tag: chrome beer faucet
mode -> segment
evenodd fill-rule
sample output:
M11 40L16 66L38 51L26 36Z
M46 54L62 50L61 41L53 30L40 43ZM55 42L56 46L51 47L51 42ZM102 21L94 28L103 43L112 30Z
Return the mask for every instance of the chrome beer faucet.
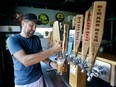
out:
M85 60L80 59L80 61L81 61L79 65L81 69L82 74L84 71L84 70L88 70L89 66L88 68L88 62Z
M107 75L109 70L108 69L106 66L99 65L95 65L92 69L91 73L89 69L87 73L88 76L87 81L91 81L93 77L93 76L98 77L102 76Z
M73 54L72 54L68 57L69 59L69 60L73 62L73 63L76 68L76 65L79 65L81 62L81 58L77 56L77 57Z

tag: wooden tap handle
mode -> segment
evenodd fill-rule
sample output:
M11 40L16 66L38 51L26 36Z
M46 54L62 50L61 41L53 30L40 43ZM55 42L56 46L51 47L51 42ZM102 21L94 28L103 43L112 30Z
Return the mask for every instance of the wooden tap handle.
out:
M67 52L68 40L68 35L69 25L68 24L64 24L64 29L63 38L62 49L62 53L66 53Z
M73 52L75 56L77 56L79 47L81 41L82 31L83 19L83 15L79 14L80 15L76 15L76 19L75 28L75 32L74 41L74 45Z
M56 42L61 40L60 33L60 25L58 21L55 21L53 25L53 34L52 32L53 40L53 44L57 43Z
M82 55L81 59L84 60L86 59L89 47L90 37L90 33L91 21L92 15L92 11L88 10L89 11L86 11L85 15L84 28L83 33L82 46Z
M91 25L90 34L90 42L89 55L88 62L90 70L93 66L96 58L97 53L101 43L103 34L104 22L106 7L106 1L95 1L94 3L92 15Z

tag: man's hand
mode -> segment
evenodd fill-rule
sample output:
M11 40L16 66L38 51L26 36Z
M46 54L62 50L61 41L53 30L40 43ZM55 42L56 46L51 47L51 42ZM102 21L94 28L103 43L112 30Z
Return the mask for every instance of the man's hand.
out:
M56 53L62 51L62 41L58 41L51 49L54 53Z
M57 62L53 62L53 60L50 64L53 69L57 69L58 65L57 66Z

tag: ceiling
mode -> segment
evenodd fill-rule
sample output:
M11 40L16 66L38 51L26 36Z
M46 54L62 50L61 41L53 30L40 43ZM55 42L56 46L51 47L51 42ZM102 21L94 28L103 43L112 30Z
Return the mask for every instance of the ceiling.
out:
M44 8L58 10L67 11L74 12L78 13L80 10L81 7L81 11L87 10L91 5L92 2L89 0L90 1L85 0L87 1L83 0L16 0L17 5L19 5L26 6L24 5L28 6L32 6L38 8Z
M27 6L32 6L38 8L45 8L58 10L67 11L79 13L84 13L92 4L92 2L96 1L94 0L15 0L16 5ZM111 11L112 9L113 11L116 10L115 7L115 3L114 5L115 1L114 3L115 0L104 0L107 1L107 9Z
M43 8L57 10L63 11L67 11L71 12L80 13L84 14L86 10L90 9L89 8L95 0L14 0L10 1L12 0L7 1L7 4L5 0L2 0L2 3L0 3L0 13L4 13L3 12L7 14L7 13L12 11L14 8L14 6L26 6L38 8ZM114 1L116 0L104 0L107 1L107 8L106 6L107 10L107 15L116 14L116 6Z

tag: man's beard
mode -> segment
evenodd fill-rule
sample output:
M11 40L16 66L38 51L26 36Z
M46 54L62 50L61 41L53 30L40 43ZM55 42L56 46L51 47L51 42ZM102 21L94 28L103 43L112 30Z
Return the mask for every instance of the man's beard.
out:
M32 33L28 32L27 35L28 37L32 37L34 33L35 32Z
M32 37L35 31L24 31L25 34L27 38Z

